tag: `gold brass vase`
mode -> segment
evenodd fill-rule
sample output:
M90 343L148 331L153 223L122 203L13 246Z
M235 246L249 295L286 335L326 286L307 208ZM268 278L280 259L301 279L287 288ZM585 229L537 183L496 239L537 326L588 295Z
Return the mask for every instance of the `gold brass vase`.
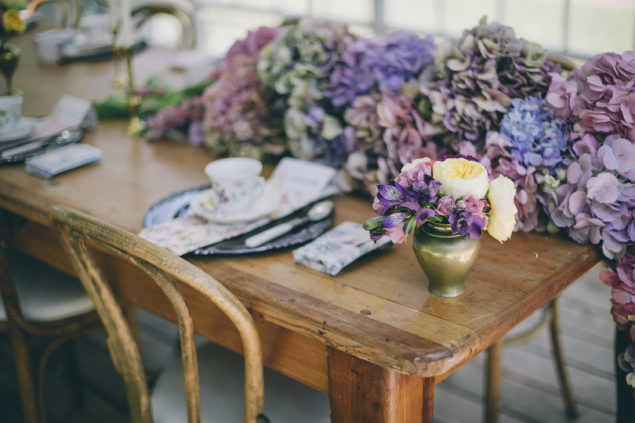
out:
M20 56L20 49L16 46L12 44L8 43L3 43L0 47L0 71L6 80L7 88L7 93L12 93L13 90L12 85L12 78L18 64Z
M480 250L481 240L474 240L470 238L465 238L458 234L452 234L451 225L427 222L416 229L413 239L413 246L416 258L429 280L429 292L435 295L445 297L455 297L465 292L464 282L469 272L477 259Z

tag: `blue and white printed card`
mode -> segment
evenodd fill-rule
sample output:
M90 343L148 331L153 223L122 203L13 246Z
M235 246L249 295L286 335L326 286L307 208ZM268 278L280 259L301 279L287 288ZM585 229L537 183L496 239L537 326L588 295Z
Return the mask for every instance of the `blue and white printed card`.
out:
M365 254L382 247L390 242L389 237L383 237L376 243L370 239L370 235L361 224L345 221L333 229L325 233L313 241L293 251L294 262L298 263L333 276L337 275L343 268Z
M82 144L73 144L53 150L26 160L26 172L47 179L49 179L56 175L81 166L99 161L102 156L101 150L93 146Z

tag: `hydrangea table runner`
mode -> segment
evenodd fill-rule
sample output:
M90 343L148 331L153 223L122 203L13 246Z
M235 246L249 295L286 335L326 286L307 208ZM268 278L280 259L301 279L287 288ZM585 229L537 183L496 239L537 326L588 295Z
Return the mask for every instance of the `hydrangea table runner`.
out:
M483 20L475 27L465 30L460 38L436 45L432 39L402 32L366 39L355 36L340 24L305 19L277 28L259 28L233 46L212 77L217 79L201 97L190 99L180 108L164 110L149 120L156 135L172 128L170 114L179 114L178 128L202 127L208 147L220 154L240 154L273 159L284 153L337 166L349 187L376 194L378 186L396 178L402 166L422 156L435 159L445 154L462 154L477 158L493 179L501 175L511 179L516 189L517 231L565 231L575 242L598 245L611 269L602 273L602 280L612 288L612 311L619 329L630 331L631 346L619 354L619 365L628 375L625 382L634 387L635 346L635 222L635 52L600 54L567 74L541 46L517 37L512 28Z

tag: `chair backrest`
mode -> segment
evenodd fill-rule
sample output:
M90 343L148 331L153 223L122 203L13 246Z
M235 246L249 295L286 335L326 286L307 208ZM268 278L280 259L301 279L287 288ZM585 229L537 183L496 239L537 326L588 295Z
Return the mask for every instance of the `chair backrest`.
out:
M198 291L227 315L236 327L242 340L245 359L245 422L256 423L263 410L263 372L260 342L252 317L237 297L211 276L185 260L135 235L66 207L58 206L53 209L51 216L56 230L77 274L91 298L108 334L108 346L115 367L124 379L131 415L133 422L153 422L149 392L138 346L132 331L95 256L95 249L124 259L145 272L166 295L176 313L180 337L188 419L190 423L201 422L197 357L194 339L193 323L188 307L179 287L178 281Z

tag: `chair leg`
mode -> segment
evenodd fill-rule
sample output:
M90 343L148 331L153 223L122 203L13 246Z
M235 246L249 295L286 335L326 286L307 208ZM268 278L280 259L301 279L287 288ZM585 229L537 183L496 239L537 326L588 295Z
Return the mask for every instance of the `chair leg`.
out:
M38 423L38 415L35 385L30 352L28 346L25 334L14 324L8 321L8 332L12 347L22 405L24 422L27 423Z
M69 373L70 387L74 403L76 407L83 407L85 401L84 394L82 387L82 379L78 367L78 363L76 345L74 342L68 342L65 346L65 362Z
M503 340L499 339L487 349L486 362L485 398L484 422L488 423L497 423L500 406L500 392Z
M553 349L554 359L559 382L567 416L572 419L578 417L579 414L577 410L564 361L562 345L561 345L559 332L558 297L549 304L550 314L550 336Z

